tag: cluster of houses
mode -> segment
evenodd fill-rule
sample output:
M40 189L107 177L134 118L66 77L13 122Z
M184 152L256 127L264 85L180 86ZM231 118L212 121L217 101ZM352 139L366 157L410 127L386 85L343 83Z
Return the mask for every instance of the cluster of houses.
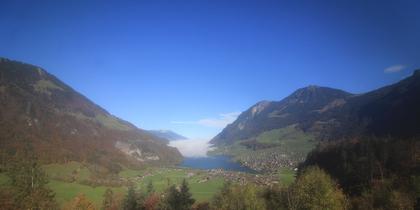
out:
M280 168L295 168L299 162L303 160L292 155L289 155L276 152L267 152L267 153L260 155L252 155L240 156L239 161L242 165L252 169L256 171L267 173L270 173L275 172Z

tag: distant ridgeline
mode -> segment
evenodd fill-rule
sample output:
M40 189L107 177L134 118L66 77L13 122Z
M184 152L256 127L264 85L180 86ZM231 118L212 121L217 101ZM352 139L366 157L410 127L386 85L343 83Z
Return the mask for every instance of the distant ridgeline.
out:
M261 101L241 114L236 121L229 125L220 133L210 141L219 148L212 153L233 155L235 159L252 168L259 170L269 170L281 167L295 167L297 163L304 160L306 156L320 141L327 142L345 139L353 139L366 136L408 138L420 135L420 70L415 70L413 75L395 84L362 94L352 94L341 90L325 87L311 86L297 90L292 94L280 101Z
M131 124L112 115L41 68L32 65L0 58L0 149L2 153L12 155L23 148L30 148L43 162L64 162L72 160L97 164L112 170L117 170L123 166L141 166L147 164L174 164L180 162L182 157L177 149L167 146L167 140L156 137L143 130L138 128Z
M158 137L165 139L169 141L186 140L187 138L181 135L169 130L148 130L149 133Z

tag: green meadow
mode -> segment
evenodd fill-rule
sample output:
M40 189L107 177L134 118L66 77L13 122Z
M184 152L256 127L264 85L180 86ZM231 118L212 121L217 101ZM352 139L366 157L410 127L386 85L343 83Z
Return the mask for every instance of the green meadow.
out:
M190 189L194 199L198 201L208 201L212 198L214 194L218 192L224 183L223 178L214 178L204 181L206 177L206 173L202 171L176 168L157 168L151 167L143 170L124 169L117 175L119 177L131 180L134 182L138 190L146 191L147 186L150 182L153 184L155 191L160 192L164 191L168 186L174 184L179 185L184 178L188 181ZM98 207L102 205L103 195L108 187L117 194L124 195L127 189L127 186L113 187L109 187L100 185L96 186L91 186L83 183L94 177L88 167L78 162L70 162L66 164L54 164L44 165L43 168L50 179L48 186L55 193L57 202L62 206L78 195L83 194ZM0 173L0 187L7 187L9 184L9 179L5 173Z
M183 179L187 180L189 184L190 190L194 198L198 201L207 201L211 199L216 192L223 186L224 182L222 178L213 178L207 181L202 182L206 177L206 173L194 170L179 169L166 168L154 169L153 172L148 173L153 175L149 176L146 176L142 181L137 183L138 189L146 189L148 183L152 183L156 191L160 192L164 190L169 186L173 184L179 185Z
M54 191L56 195L56 200L61 206L70 201L79 194L83 194L98 207L100 207L103 199L103 195L106 189L108 188L112 189L115 193L125 193L126 189L125 187L107 187L101 186L93 187L86 185L75 183L64 182L64 181L51 180L48 185L50 189Z
M293 183L295 179L296 174L295 171L289 168L281 168L279 171L279 175L280 183L287 186Z

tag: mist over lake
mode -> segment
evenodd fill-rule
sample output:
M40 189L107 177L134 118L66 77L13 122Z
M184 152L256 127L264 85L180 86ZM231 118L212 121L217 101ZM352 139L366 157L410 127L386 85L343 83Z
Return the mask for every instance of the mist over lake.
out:
M207 152L211 150L211 144L210 144L208 139L189 139L187 140L183 140L171 141L169 145L170 146L177 148L184 157L207 157Z

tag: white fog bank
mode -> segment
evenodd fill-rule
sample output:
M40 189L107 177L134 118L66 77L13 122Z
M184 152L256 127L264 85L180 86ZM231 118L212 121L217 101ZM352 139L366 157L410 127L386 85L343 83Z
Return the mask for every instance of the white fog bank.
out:
M209 144L209 140L207 138L206 140L200 139L190 139L186 140L170 141L169 146L176 147L184 157L205 157L207 156L207 152L211 149L211 144Z

